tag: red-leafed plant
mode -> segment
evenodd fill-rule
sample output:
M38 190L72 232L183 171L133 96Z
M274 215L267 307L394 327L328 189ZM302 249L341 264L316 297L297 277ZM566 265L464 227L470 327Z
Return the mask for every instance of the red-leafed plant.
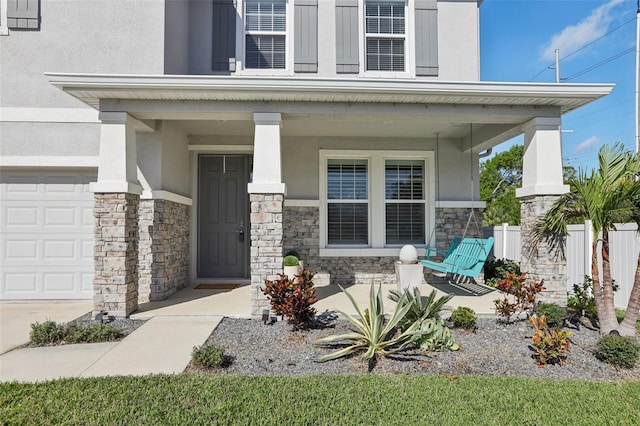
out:
M496 288L501 291L508 294L502 299L498 299L494 300L497 314L509 320L513 314L520 313L527 311L532 311L535 306L537 294L544 290L544 281L526 280L526 273L519 274L507 272L505 279L496 284ZM508 295L512 295L511 299Z
M535 329L535 333L532 337L532 343L535 348L534 357L537 359L539 367L545 367L543 365L557 363L564 366L566 357L569 352L570 343L568 339L572 334L571 332L553 329L548 327L545 315L538 317L530 317L529 320Z
M270 301L272 308L276 315L280 315L287 319L290 324L297 328L308 326L317 311L311 306L318 301L313 281L315 273L305 269L291 279L287 275L280 274L279 279L273 280L265 280L265 287L263 292Z

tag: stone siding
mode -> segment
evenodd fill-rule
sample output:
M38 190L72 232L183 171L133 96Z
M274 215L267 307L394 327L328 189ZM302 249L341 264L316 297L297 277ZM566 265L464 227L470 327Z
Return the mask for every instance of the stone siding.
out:
M435 224L435 236L436 248L441 251L447 251L452 240L457 236L475 238L483 238L482 231L483 210L478 208L474 209L466 208L435 208L436 217ZM447 282L447 278L443 277L439 277L427 272L427 281L438 284ZM480 283L484 283L484 273L483 272L475 279ZM474 212L475 222L473 217L470 218L470 210ZM436 259L441 259L441 257L436 257Z
M531 252L530 236L538 217L544 215L558 198L558 196L534 196L521 198L521 225L522 239L521 270L529 272L528 277L544 281L545 290L538 297L538 301L557 303L566 306L567 301L566 282L567 278L566 265L566 259L560 254L550 250L548 243L544 242L535 250Z
M96 193L94 205L95 231L94 256L95 271L94 278L94 315L103 310L117 317L126 317L138 308L138 216L139 196L135 194L123 193Z
M270 302L262 292L265 279L275 279L283 270L283 206L284 196L280 194L250 194L251 211L250 216L251 229L250 234L251 238L250 259L251 281L251 313L254 318L258 318L262 316L264 310L270 310Z
M320 232L319 215L319 207L297 207L289 206L284 208L284 251L294 249L298 251L307 268L317 272L316 279L316 284L394 284L396 281L394 263L397 257L319 257L319 236ZM435 235L438 250L446 250L453 236L462 236L469 217L469 208L457 208L449 209L437 208L436 213L436 228ZM481 237L472 220L465 236L474 237ZM482 214L481 210L475 208L475 212L481 232ZM430 277L435 280L439 277Z
M163 300L189 284L189 226L191 206L166 200L141 200L139 211L140 240L139 245L139 304L151 301Z

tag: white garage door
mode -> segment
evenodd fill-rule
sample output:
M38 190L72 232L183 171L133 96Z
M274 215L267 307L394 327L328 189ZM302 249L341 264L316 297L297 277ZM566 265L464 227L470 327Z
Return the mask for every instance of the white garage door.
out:
M75 170L38 172L9 171L3 170L0 177L0 299L91 299L93 294L93 194L89 192L89 181L95 181L95 173Z

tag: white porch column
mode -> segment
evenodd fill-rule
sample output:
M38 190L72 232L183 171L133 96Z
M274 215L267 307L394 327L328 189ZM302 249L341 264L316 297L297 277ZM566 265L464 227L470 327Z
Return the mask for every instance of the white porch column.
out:
M94 314L104 310L117 317L127 317L138 308L138 286L139 202L142 189L137 180L136 140L133 117L123 112L102 112L99 117L102 121L101 130L98 177L98 181L91 184L90 189L95 193L94 212L95 223L94 242Z
M254 113L255 130L254 145L253 172L253 182L248 184L248 192L252 194L286 194L286 187L282 180L281 142L280 139L281 117L281 113Z
M560 195L569 191L569 186L563 184L562 152L560 126L560 118L548 118L538 117L526 123L523 127L525 134L525 149L523 161L523 177L522 188L516 189L516 196L521 200L521 230L523 235L521 250L521 270L529 273L529 277L539 280L544 280L545 290L538 299L547 302L553 302L566 305L566 260L554 251L544 242L535 250L531 249L531 234L539 217L547 212Z
M101 128L98 176L98 181L90 186L93 193L123 193L142 194L142 189L137 178L137 168L136 137L134 125L135 119L125 112L100 112L99 117L102 123Z
M560 195L569 191L569 186L563 184L562 152L560 127L561 123L560 118L548 118L538 117L524 124L523 128L525 135L524 155L523 160L523 175L522 188L516 189L516 197L522 197L540 195Z
M251 240L250 255L251 290L251 306L252 316L258 318L270 312L270 303L262 291L266 279L274 279L283 269L283 207L286 190L282 177L280 132L281 122L281 113L254 113L255 131L253 166L253 181L248 186L251 207L250 222L250 236Z

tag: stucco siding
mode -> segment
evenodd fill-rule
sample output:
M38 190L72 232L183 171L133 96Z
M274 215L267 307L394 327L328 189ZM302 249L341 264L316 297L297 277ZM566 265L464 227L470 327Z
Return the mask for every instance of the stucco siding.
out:
M30 106L68 108L86 107L81 102L51 86L43 74L47 72L160 74L164 73L164 0L133 1L125 0L57 0L53 1L41 1L41 25L39 31L10 31L9 35L0 37L0 89L2 94L0 102L1 107L26 107Z
M188 74L189 62L189 52L188 48L189 42L189 26L190 2L182 0L166 0L165 5L165 46L164 51L165 65L164 74Z
M438 1L439 79L451 81L480 81L479 33L479 9L475 1L470 2L454 1Z
M188 139L185 133L178 125L168 122L162 122L154 133L137 133L136 137L139 174L139 179L145 190L160 190L169 191L184 196L190 196L189 154L187 149Z
M162 132L162 161L161 165L162 171L161 189L179 194L185 196L190 196L189 154L187 149L188 139L183 130L176 125L171 123L163 123Z
M99 151L100 126L96 123L44 123L22 122L1 122L2 129L0 133L0 155L5 156L97 156Z

